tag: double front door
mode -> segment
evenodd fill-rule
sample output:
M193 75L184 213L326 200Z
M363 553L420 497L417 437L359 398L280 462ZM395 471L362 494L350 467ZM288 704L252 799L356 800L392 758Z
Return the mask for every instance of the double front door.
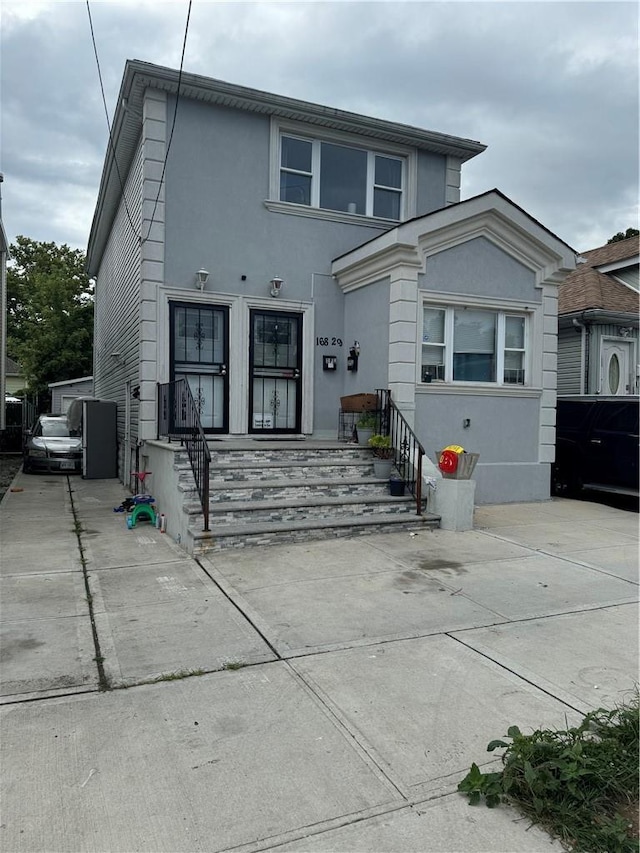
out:
M302 394L302 314L292 312L251 310L249 320L247 432L258 434L299 433L301 429ZM238 381L239 371L229 364L229 310L225 307L172 303L170 316L171 352L171 381L183 378L187 380L199 412L204 432L212 434L229 432L229 392L241 393L239 386L230 390L230 382Z

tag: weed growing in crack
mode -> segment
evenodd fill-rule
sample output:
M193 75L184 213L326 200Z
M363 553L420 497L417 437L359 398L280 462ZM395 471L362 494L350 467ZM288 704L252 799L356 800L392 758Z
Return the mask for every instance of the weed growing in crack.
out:
M466 777L458 784L458 791L468 795L471 805L484 800L488 807L495 807L501 802L508 802L575 850L591 853L638 853L638 827L632 816L638 813L639 775L639 707L637 690L633 700L612 710L599 709L586 715L579 726L565 730L538 730L524 736L516 726L509 727L507 736L511 741L495 740L490 742L486 750L504 749L502 771L483 773L474 762Z

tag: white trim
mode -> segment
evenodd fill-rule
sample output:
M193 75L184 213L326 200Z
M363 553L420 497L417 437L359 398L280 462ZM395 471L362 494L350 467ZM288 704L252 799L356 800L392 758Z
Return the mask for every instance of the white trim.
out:
M418 387L451 387L455 389L463 387L486 387L496 389L526 388L538 385L538 380L534 381L533 366L536 362L533 356L539 335L534 335L532 330L540 326L540 304L533 309L516 300L508 300L512 304L507 308L502 301L495 298L480 300L477 296L473 302L458 297L454 300L450 300L447 294L438 294L419 290L416 332L415 380ZM445 377L452 377L455 333L454 322L455 308L474 308L487 311L496 315L496 348L495 352L496 380L489 383L464 381L451 379L422 382L423 310L426 306L445 310L443 351L445 359ZM525 316L524 365L525 385L519 385L504 382L505 316Z
M394 227L399 223L395 220L389 220L345 212L335 211L287 202L277 201L267 199L262 203L271 212L336 222L383 230L387 227Z
M544 389L537 387L507 385L501 387L493 383L475 383L471 384L459 383L419 383L416 388L416 395L425 394L464 396L493 396L497 398L511 397L534 398L541 398Z
M534 273L536 287L562 282L567 273L575 269L575 254L571 249L540 226L524 212L496 192L491 192L447 207L405 223L401 223L368 243L349 252L333 261L332 270L344 292L358 288L385 276L396 262L398 249L408 258L412 254L414 264L424 273L428 257L478 237L484 237Z
M305 123L281 119L272 115L270 125L269 162L269 198L264 202L267 208L278 212L309 216L309 210L315 210L317 218L356 224L366 224L395 225L415 217L417 208L417 148L370 137ZM371 171L370 161L375 154L398 158L403 161L401 191L402 202L399 221L327 210L319 207L319 146L314 144L312 166L312 191L311 206L294 204L280 201L281 136L288 134L314 142L328 142L362 150L368 152L368 179ZM368 180L367 185L367 198L370 189ZM304 208L304 212L298 212L298 208Z
M314 362L315 307L312 302L239 295L221 292L186 290L172 286L160 286L158 290L158 312L157 317L159 362L157 381L162 383L169 382L170 351L169 328L169 302L191 303L198 305L225 307L229 309L229 339L228 343L229 359L228 371L229 379L229 435L246 435L248 427L249 397L248 375L249 371L249 315L251 309L292 312L303 315L302 394L301 431L305 434L313 434Z

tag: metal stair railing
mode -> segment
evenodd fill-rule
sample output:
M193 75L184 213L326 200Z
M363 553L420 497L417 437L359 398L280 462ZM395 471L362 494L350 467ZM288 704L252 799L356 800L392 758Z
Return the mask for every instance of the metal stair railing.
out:
M425 450L404 417L395 404L390 391L386 389L376 389L380 434L391 436L391 445L394 451L394 463L407 487L415 499L417 515L423 515L422 484L422 466Z
M204 517L204 531L209 532L209 476L211 456L206 437L201 423L200 414L187 380L183 378L170 383L158 384L158 438L164 436L178 439L187 451Z

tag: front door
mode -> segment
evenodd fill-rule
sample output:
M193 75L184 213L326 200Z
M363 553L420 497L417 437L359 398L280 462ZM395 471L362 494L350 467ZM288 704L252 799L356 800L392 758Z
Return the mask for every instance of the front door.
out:
M249 418L249 432L267 435L277 433L300 433L302 402L301 396L302 342L302 314L287 312L252 310L250 316L250 348L249 381L250 395Z
M601 393L605 395L626 395L635 393L635 387L631 386L632 379L630 370L632 358L632 341L603 340L602 344L601 381Z
M206 434L228 432L228 309L224 307L197 305L186 303L171 303L170 321L171 347L171 381L186 378L198 409L202 426Z

